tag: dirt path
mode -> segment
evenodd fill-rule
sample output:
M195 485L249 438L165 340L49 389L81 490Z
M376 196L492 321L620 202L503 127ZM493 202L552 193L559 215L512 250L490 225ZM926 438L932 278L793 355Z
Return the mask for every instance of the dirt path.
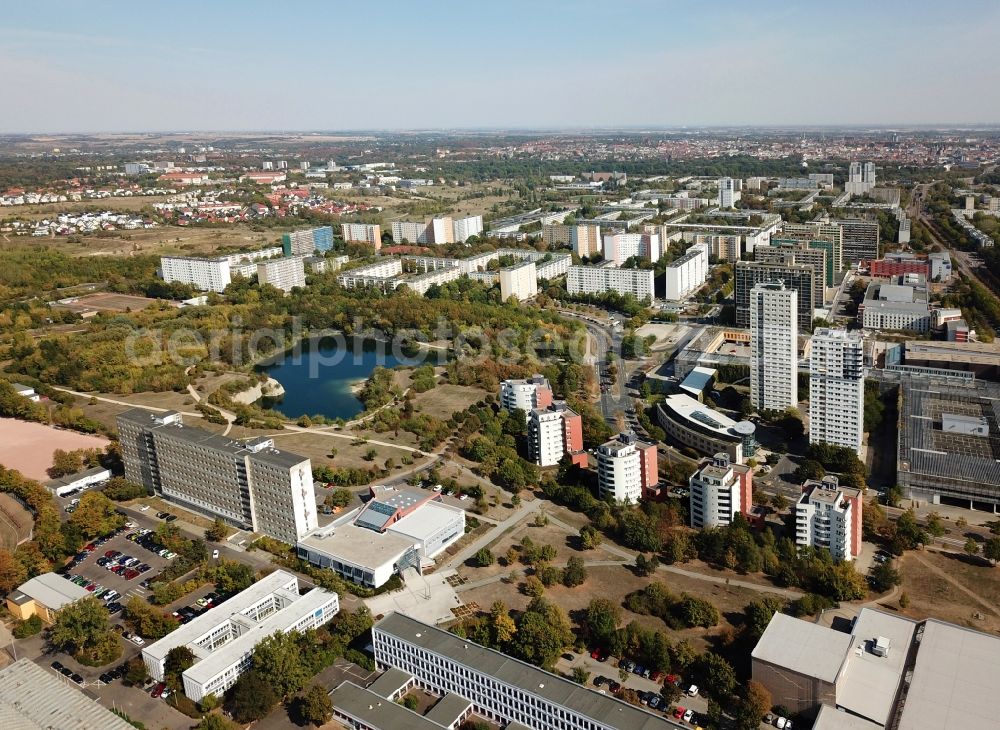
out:
M977 594L954 579L945 571L923 559L924 558L914 551L907 554L907 559L915 559L936 576L940 578L972 599L978 604L985 609L996 616L1000 618L1000 610L995 606Z

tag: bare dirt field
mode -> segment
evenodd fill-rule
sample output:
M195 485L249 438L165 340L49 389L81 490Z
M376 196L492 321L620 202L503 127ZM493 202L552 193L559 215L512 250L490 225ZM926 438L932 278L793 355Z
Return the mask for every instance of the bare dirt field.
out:
M886 607L916 619L932 617L982 631L1000 633L1000 570L976 559L971 559L964 555L931 551L919 551L905 554L899 561L899 568L904 580L900 590L908 595L911 604L904 610L899 609L897 600L888 601Z
M330 466L336 468L356 468L367 469L373 466L382 466L388 458L394 459L396 470L400 470L403 457L415 458L413 464L402 468L409 469L416 465L426 462L428 458L416 459L410 452L377 444L355 442L354 438L342 438L325 435L321 432L312 433L290 431L266 433L274 437L277 447L311 458L313 466ZM364 459L367 452L373 449L377 453L372 461ZM387 443L394 442L391 432L387 437L377 438ZM333 434L353 436L350 432L329 431ZM331 449L336 449L336 456L330 460ZM257 431L258 435L265 432Z
M486 391L476 387L447 384L443 384L423 393L416 395L414 399L414 409L419 412L443 420L447 420L457 411L464 410L485 397Z
M21 421L8 418L0 418L0 463L9 468L17 470L26 477L44 482L49 480L46 470L53 464L52 455L56 449L71 450L89 448L103 449L108 443L107 439L78 433L37 423Z
M114 293L102 292L68 299L56 305L56 308L68 309L72 311L79 312L91 310L116 312L139 311L160 300L137 296Z

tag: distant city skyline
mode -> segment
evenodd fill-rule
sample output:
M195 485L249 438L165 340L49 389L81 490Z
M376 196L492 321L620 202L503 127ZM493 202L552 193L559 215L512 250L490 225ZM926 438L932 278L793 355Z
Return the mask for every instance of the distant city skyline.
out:
M259 1L202 3L179 0L166 7L112 1L82 4L58 0L44 7L12 4L0 29L0 93L5 101L0 133L184 131L475 129L657 129L682 127L986 126L1000 124L1000 5L985 0L959 0L946 6L926 0L778 7L724 1L700 6L645 0L613 4L579 1L480 3L300 3L286 10Z

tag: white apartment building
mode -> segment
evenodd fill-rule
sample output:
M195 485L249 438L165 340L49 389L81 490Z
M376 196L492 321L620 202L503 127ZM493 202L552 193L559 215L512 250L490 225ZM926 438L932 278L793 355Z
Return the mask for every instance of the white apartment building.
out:
M320 627L332 619L339 611L339 596L316 586L300 597L297 577L288 571L277 570L231 598L224 603L205 612L142 650L142 657L148 673L156 681L164 681L167 655L174 648L187 647L195 654L195 663L182 674L184 693L196 703L210 693L220 697L250 665L254 649L259 642L277 632L304 631Z
M345 242L365 243L379 249L382 243L380 226L376 224L352 223L344 223L342 226L342 236Z
M655 264L662 254L662 247L660 234L620 233L605 235L603 239L603 258L619 266L632 257L641 257Z
M695 233L692 240L694 244L704 244L708 246L709 258L713 257L723 261L737 261L741 260L742 236L738 235L699 233Z
M455 242L454 233L454 226L452 218L447 217L441 218L433 218L430 223L431 241L436 244L451 243Z
M645 487L655 485L658 481L656 448L654 444L639 444L633 433L624 433L598 447L596 451L599 494L600 499L610 497L619 503L638 504L644 493Z
M397 612L387 615L372 627L372 641L376 665L382 668L394 668L413 676L418 686L441 696L453 694L471 701L475 713L487 718L499 726L511 729L544 728L548 730L669 730L676 727L665 719L606 694L601 694L586 687Z
M462 218L457 218L453 220L453 239L455 242L464 243L470 238L474 236L480 236L483 231L483 220L481 215L475 215Z
M295 287L305 288L306 284L303 257L297 257L280 258L259 262L256 266L259 285L269 284L286 293L290 292Z
M850 561L860 554L862 535L862 513L863 507L860 490L840 486L836 476L828 475L821 481L809 480L803 486L803 492L795 506L796 526L796 545L828 549L835 560Z
M228 257L207 258L185 257L161 257L160 265L161 275L164 281L168 283L177 282L190 285L200 291L212 291L222 293L231 282L231 266Z
M535 409L529 413L528 434L529 449L532 460L540 466L553 466L559 463L565 453L564 424L562 414L558 411L546 409Z
M135 407L118 415L117 422L126 479L152 489L156 495L200 513L216 517L291 544L318 525L310 459L276 449L273 439L262 437L242 442L193 427L184 426L180 414L171 410L160 414Z
M543 409L552 404L553 396L551 386L544 376L536 374L527 379L509 379L501 382L500 387L499 399L501 407L508 411L519 409L524 412L526 419L534 409Z
M953 273L951 257L949 252L946 251L942 252L932 252L928 256L930 279L937 281L946 281L951 278Z
M750 376L751 400L756 411L775 410L780 411L797 406L797 348L798 326L798 291L785 288L784 282L768 282L754 286L750 292L751 369Z
M499 273L499 278L501 293L501 298L505 301L512 296L522 301L532 298L538 294L536 264L532 261L523 261L518 264L502 268Z
M665 293L664 298L669 301L679 301L685 299L696 291L705 283L709 267L705 244L694 244L683 256L667 265L665 272Z
M569 294L598 294L613 290L621 295L631 294L639 301L652 301L654 294L654 280L655 274L652 269L621 269L609 266L579 266L575 265L568 268L566 286Z
M859 454L862 444L864 420L864 364L863 341L860 332L841 329L819 328L812 334L810 346L809 443L826 443L849 448Z
M875 166L874 162L850 162L848 181L845 183L845 192L855 195L866 195L874 189L876 183Z
M410 244L424 244L433 242L433 235L431 227L427 224L422 222L398 221L394 221L391 225L391 231L393 242L397 244L409 243Z
M695 528L723 527L731 524L737 514L749 514L752 504L752 468L743 465L732 463L726 453L719 453L705 462L689 477L689 507L691 526Z
M737 202L741 199L741 181L726 177L718 178L718 186L719 190L718 197L719 206L724 209L733 208Z

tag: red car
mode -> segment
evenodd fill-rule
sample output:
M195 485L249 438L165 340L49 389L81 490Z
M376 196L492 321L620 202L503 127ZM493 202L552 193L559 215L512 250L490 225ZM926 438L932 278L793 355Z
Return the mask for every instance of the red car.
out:
M684 714L688 711L684 707L678 706L673 713L673 717L678 720L683 718Z
M597 661L602 662L606 661L608 657L608 651L602 648L597 648L591 652L590 656Z
M675 686L680 686L682 680L680 676L675 674L668 674L663 682L671 684Z
M659 683L663 680L664 673L660 671L655 671L650 675L649 679L654 682Z
M96 550L96 545L93 543L89 543L82 549L88 552L92 552Z
M124 573L124 577L128 580L132 580L139 575L139 572L133 569L127 569Z
M159 698L163 692L166 687L164 682L159 682L153 689L151 692L151 697L155 698Z

